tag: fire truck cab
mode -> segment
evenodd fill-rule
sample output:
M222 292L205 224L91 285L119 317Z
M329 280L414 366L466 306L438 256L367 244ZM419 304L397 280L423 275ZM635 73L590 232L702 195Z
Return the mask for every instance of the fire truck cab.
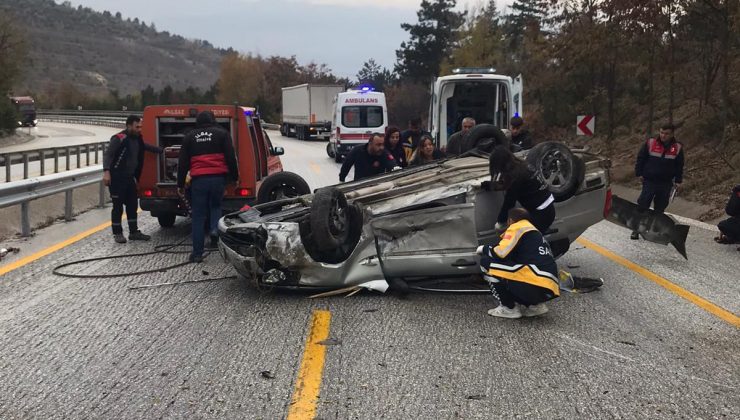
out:
M254 108L224 105L158 105L145 108L142 120L142 135L145 142L163 148L164 152L160 155L146 153L138 191L141 208L157 217L161 226L168 227L174 225L177 215L189 216L188 202L177 193L177 179L179 152L185 135L196 126L197 113L208 110L214 113L217 123L231 134L239 168L239 178L236 183L227 186L223 201L223 212L234 212L246 204L250 205L311 193L307 183L299 175L283 171L279 156L285 153L283 148L273 146L261 125L259 116Z

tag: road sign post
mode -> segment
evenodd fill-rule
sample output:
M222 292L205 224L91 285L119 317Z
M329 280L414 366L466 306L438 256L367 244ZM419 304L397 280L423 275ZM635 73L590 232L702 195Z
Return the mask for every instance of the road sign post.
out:
M577 116L576 133L579 136L593 136L595 129L595 116L591 115L580 115L582 116Z

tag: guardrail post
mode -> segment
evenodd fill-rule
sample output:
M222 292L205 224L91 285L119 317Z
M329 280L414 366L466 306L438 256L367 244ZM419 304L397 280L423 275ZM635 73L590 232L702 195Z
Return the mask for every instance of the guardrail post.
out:
M10 182L11 180L11 175L12 157L9 153L4 155L4 159L6 178L6 182Z
M22 202L21 205L21 236L26 237L30 236L31 231L29 213L29 202Z
M27 179L28 177L28 172L29 158L28 153L23 153L23 179Z
M46 154L44 150L41 150L39 153L40 173L41 177L45 175L45 164Z
M100 149L101 149L100 144L96 144L94 148L95 150L95 163L96 165L99 163L99 159Z
M89 166L90 164L90 145L88 144L89 145L85 145L86 164L86 166Z
M54 173L58 173L59 171L59 167L58 163L59 159L59 150L60 149L56 148L54 150Z
M66 170L69 171L70 169L70 147L66 147L65 149L66 161Z
M72 221L73 205L73 190L69 190L65 191L65 221Z
M105 186L102 180L99 184L99 208L104 208L105 206Z
M78 145L76 148L77 164L76 168L78 168L78 170L81 166L81 146Z

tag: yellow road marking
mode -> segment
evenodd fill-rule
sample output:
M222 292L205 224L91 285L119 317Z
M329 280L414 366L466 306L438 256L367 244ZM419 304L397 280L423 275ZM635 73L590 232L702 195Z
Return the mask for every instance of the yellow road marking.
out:
M314 419L316 412L325 358L326 346L318 343L328 338L329 332L331 315L329 311L323 310L318 310L313 312L310 330L306 340L306 344L291 403L287 418L289 420Z
M644 268L610 251L603 247L583 238L578 238L577 242L611 260L641 275L680 297L696 305L715 316L737 327L740 327L740 317L729 311L718 306L695 294Z
M1 267L0 268L0 275L3 275L7 273L23 266L39 259L61 249L85 238L106 228L111 226L111 222L106 222L69 238L65 240L33 254Z
M313 162L312 161L309 165L312 170L317 174L319 174L321 173L321 169L319 165Z

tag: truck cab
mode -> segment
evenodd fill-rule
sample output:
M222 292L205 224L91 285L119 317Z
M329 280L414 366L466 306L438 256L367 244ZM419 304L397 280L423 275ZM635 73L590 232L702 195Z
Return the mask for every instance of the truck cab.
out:
M523 83L521 75L514 78L508 76L497 74L494 68L459 68L452 70L453 74L436 78L432 85L430 109L429 130L433 135L438 147L446 147L448 138L454 133L461 130L462 120L466 117L471 117L475 119L477 124L485 123L494 125L502 129L507 129L511 118L515 116L523 116L522 91Z
M18 126L37 126L37 117L35 101L31 96L21 96L19 97L10 97L10 100L16 110L18 117Z
M292 196L310 192L305 182L295 174L283 172L279 156L285 153L283 148L273 146L261 126L260 118L254 108L224 105L164 105L145 107L142 121L142 135L145 142L160 147L164 152L160 155L147 153L138 187L141 208L158 218L161 226L168 227L173 225L177 215L184 216L189 215L188 199L178 196L177 179L179 152L185 135L196 126L197 113L208 110L213 112L219 125L229 132L233 141L239 169L239 178L236 184L227 186L223 202L224 212L236 211L244 206L279 198L281 194Z

